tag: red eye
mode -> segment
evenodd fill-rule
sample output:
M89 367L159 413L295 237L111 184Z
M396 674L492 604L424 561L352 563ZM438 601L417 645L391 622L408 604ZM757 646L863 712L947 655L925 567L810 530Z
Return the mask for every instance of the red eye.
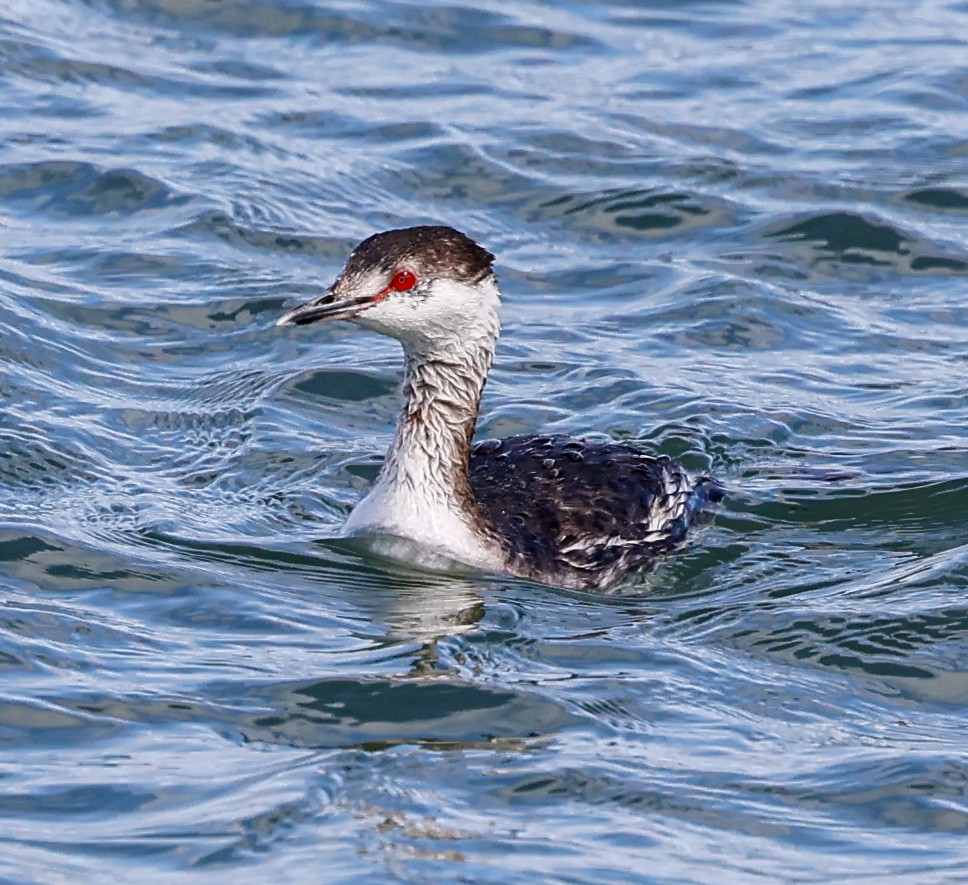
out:
M395 273L390 283L390 288L397 291L406 291L414 287L417 281L416 275L411 270L401 270Z

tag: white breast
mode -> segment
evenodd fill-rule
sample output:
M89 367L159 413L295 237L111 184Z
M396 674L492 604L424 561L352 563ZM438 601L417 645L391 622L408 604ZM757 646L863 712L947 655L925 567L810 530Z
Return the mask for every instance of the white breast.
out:
M366 538L368 547L381 555L412 562L423 567L438 569L452 567L455 562L486 570L501 571L505 566L505 555L484 537L472 530L466 516L455 508L418 494L405 486L378 483L356 507L345 522L342 532L345 536Z

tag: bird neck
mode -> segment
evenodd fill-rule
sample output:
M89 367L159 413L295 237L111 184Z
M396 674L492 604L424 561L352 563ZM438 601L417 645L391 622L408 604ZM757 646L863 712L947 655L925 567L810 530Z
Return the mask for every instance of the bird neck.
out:
M406 364L403 390L405 402L398 421L393 442L377 481L377 485L404 491L408 497L426 505L428 512L456 508L460 513L473 514L477 508L468 477L471 442L478 415L481 396L492 361L497 331L496 320L494 330L468 341L456 342L449 348L405 348Z

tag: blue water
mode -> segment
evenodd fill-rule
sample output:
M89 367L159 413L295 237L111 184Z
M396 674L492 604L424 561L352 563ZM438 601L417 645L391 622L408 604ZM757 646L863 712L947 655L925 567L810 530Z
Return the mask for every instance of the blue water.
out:
M35 0L0 8L0 881L9 882L657 882L968 882L968 5L964 2L491 2L470 5L293 0ZM434 221L461 227L498 255L505 326L479 435L549 430L636 441L713 474L730 489L726 502L686 549L607 596L571 593L500 577L441 578L376 560L332 538L375 474L395 421L401 365L397 345L346 324L283 331L273 323L285 308L322 292L357 241L381 228Z

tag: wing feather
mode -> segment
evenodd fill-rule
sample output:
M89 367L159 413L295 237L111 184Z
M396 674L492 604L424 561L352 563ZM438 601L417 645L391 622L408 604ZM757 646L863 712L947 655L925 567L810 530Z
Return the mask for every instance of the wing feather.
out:
M471 452L470 481L483 518L504 549L514 572L579 588L601 587L628 569L641 566L682 541L697 509L710 494L702 494L702 486L713 487L707 479L694 480L671 458L645 454L627 445L580 440L564 436L518 437L478 442Z

